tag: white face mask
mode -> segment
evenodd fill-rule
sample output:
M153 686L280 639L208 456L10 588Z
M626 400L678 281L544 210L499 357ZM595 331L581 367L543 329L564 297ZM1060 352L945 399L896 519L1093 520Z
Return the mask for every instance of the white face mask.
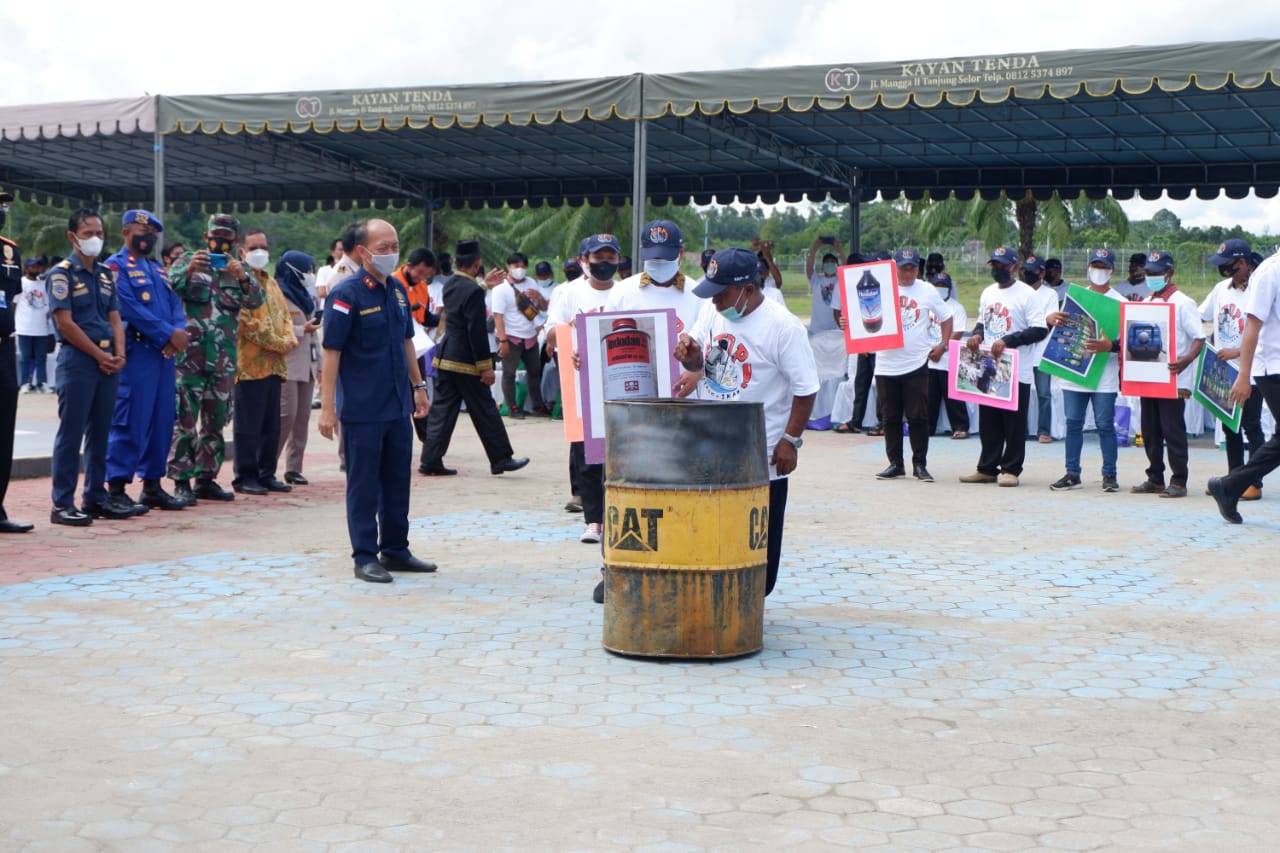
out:
M91 237L80 240L78 246L81 253L85 256L91 258L95 258L99 256L103 248L104 242L103 238L97 237Z
M514 281L523 281L526 276L526 268L517 266L508 269L508 277Z
M825 276L835 276L837 269L837 264L828 262L823 264L822 271Z
M1087 272L1090 282L1096 286L1102 286L1107 284L1112 276L1112 271L1103 268L1089 267Z
M643 270L654 282L665 283L675 279L679 271L679 260L670 260L650 259L643 262Z
M397 268L399 260L399 252L387 254L374 254L370 253L371 259L371 264L378 273L384 277L391 275Z
M245 260L252 269L261 271L265 269L269 263L270 259L269 249L256 249L246 252L245 256Z
M307 272L302 277L302 283L305 289L310 290L314 289L316 282L316 277L314 273Z

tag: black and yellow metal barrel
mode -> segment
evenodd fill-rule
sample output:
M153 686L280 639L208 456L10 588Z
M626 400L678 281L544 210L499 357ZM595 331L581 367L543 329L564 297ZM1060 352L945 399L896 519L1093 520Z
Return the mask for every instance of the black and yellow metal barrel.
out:
M736 657L760 651L763 643L763 616L768 538L769 485L763 406L757 403L648 400L606 402L605 575L603 646L611 652L640 657L705 658Z

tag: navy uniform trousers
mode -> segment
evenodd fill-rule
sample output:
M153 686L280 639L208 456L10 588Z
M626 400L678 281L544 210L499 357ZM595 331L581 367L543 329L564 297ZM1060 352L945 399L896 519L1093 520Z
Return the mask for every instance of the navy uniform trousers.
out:
M347 478L346 501L348 528L355 565L376 561L379 553L393 557L408 557L408 515L414 430L409 416L392 421L372 422L341 422L340 428L344 440Z
M52 498L54 507L73 507L77 477L80 469L80 453L82 441L84 446L84 502L90 504L104 504L108 498L105 486L107 445L117 393L118 374L103 374L93 359L71 345L63 345L58 354L58 406L60 423L55 439L51 462L52 476Z
M166 359L154 346L128 337L127 366L121 371L107 452L107 479L130 482L136 474L147 480L159 480L165 476L174 427L176 408L176 380L175 359Z
M4 337L0 339L0 520L6 520L7 516L4 509L4 503L10 479L14 450L14 436L16 425L16 414L19 390L15 360L14 343L12 338Z

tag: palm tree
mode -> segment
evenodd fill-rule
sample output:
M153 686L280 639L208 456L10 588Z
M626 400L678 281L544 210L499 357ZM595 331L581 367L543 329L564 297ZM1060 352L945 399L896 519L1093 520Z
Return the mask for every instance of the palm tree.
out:
M1028 193L1018 200L1011 200L1002 193L999 199L987 200L976 195L966 203L952 196L937 202L926 200L912 203L911 210L918 218L917 234L924 242L935 242L951 229L961 227L990 247L1009 243L1011 237L1016 239L1020 257L1024 258L1033 253L1038 233L1048 244L1065 245L1075 225L1103 221L1123 240L1128 236L1129 221L1120 205L1110 196L1095 200L1084 196L1064 201L1056 191L1047 201L1039 202Z

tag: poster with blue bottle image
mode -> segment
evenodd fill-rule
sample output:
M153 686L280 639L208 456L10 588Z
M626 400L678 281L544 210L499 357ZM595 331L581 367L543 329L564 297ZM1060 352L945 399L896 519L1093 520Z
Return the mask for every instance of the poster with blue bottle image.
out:
M898 275L896 267L891 260L845 265L837 269L839 305L832 304L841 310L847 353L855 354L900 348L903 344L903 329L900 316Z

